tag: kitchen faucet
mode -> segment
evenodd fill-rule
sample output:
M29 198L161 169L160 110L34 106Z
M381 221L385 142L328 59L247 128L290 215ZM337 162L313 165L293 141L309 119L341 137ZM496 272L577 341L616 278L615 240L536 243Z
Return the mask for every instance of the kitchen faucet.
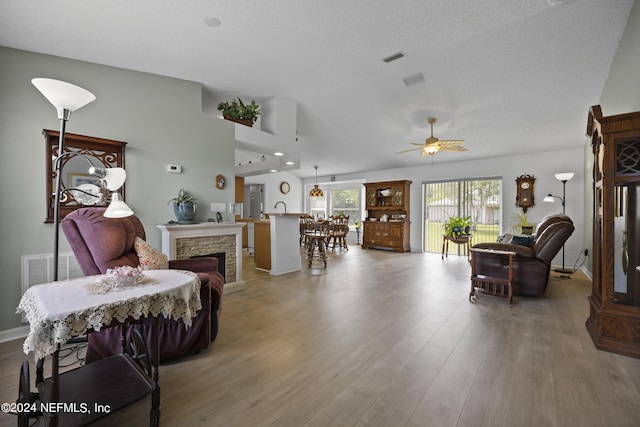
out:
M287 213L287 208L285 202L281 201L279 201L275 203L274 208L275 210L279 204L282 204L284 207L284 213Z

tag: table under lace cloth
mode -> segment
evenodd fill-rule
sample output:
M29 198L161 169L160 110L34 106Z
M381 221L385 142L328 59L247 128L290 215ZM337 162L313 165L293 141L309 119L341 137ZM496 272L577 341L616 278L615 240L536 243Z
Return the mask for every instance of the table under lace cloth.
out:
M190 326L193 318L202 306L200 298L200 281L197 275L189 271L177 270L148 270L143 272L146 279L138 285L114 289L108 292L96 292L105 276L100 275L87 277L32 286L24 294L18 306L17 313L23 312L30 325L30 331L23 345L25 353L34 351L36 360L54 353L58 346L65 343L71 338L83 335L92 330L98 330L114 321L123 322L129 318L137 319L162 315L168 318L182 319L186 327Z

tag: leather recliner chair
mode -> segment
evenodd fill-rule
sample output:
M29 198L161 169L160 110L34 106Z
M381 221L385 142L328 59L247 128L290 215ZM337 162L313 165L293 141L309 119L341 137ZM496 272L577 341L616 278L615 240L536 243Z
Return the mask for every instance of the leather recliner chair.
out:
M553 214L543 218L538 225L530 247L522 245L509 243L490 242L478 243L473 248L508 251L516 252L513 262L513 277L512 281L513 295L528 296L539 296L544 293L549 279L551 262L574 231L573 221L565 214ZM482 252L475 252L474 257L476 274L499 277L503 275L505 258L504 256Z
M146 238L144 228L137 216L121 218L107 218L103 216L105 208L81 208L67 215L60 224L81 268L85 275L105 274L107 269L126 265L136 267L140 264L134 248L135 237ZM214 258L194 258L169 261L169 268L192 271L197 274L201 282L200 296L203 307L192 320L192 324L187 330L182 320L174 320L160 317L159 332L160 362L208 348L217 335L224 281L223 277L218 271L218 260ZM85 362L88 363L121 352L121 326L116 326L89 333ZM128 324L128 335L132 326L140 329L147 345L151 346L151 322L147 318L139 324Z

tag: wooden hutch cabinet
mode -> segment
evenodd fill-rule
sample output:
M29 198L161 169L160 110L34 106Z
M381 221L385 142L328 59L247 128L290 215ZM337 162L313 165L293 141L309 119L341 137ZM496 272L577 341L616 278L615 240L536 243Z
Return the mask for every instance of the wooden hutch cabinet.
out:
M400 181L393 181L370 183L364 184L365 188L366 207L368 214L363 226L363 239L362 248L374 247L391 249L402 253L410 251L410 218L409 214L410 200L410 186L412 181L402 180Z
M597 348L634 357L640 357L640 257L640 112L603 117L600 106L592 106L589 113L586 136L590 137L594 157L593 178L593 206L592 293L589 298L590 312L586 326Z

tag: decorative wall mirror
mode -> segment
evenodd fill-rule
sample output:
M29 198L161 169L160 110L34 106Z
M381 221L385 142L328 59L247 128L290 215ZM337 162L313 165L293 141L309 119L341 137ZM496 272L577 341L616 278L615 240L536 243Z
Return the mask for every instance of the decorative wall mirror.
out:
M516 178L516 206L522 208L523 212L526 213L527 209L534 206L534 189L535 177L531 175L522 175Z
M61 219L69 213L77 209L88 206L102 206L106 204L100 199L101 183L97 177L89 175L88 170L90 166L89 161L95 166L101 168L124 167L124 159L126 142L117 141L66 133L64 152L78 153L78 155L67 155L62 158L61 165L61 190L59 215ZM54 219L55 189L55 161L58 155L58 147L59 131L48 130L44 129L43 133L46 145L46 176L47 214L45 223L52 223ZM124 200L125 194L125 186L119 190Z

